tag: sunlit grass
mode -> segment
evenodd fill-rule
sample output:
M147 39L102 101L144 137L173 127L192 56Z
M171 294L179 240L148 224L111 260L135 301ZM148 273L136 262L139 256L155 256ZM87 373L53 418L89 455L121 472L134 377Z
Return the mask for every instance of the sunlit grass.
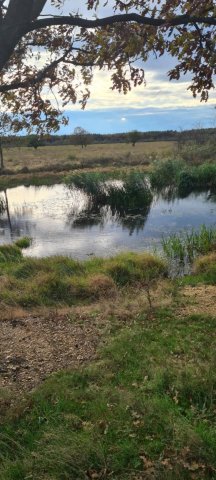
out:
M166 154L175 148L175 142L161 141L163 142L139 142L134 149L130 143L112 144L96 144L90 145L83 149L79 146L69 145L52 146L40 147L36 150L30 147L12 148L5 148L4 151L6 169L17 171L21 169L28 169L28 171L41 170L47 171L59 169L62 170L68 170L76 168L82 168L95 167L99 166L104 167L114 165L120 166L123 165L135 165L148 164L151 160L148 156L159 154Z
M18 305L29 308L33 306L71 305L82 303L88 303L105 296L115 295L118 287L133 285L135 281L149 290L147 294L156 281L167 274L167 268L165 263L162 259L147 253L140 254L132 253L125 253L109 259L93 259L81 262L65 257L51 257L40 259L24 258L17 245L0 246L0 275L4 276L4 281L0 287L0 300L9 305Z

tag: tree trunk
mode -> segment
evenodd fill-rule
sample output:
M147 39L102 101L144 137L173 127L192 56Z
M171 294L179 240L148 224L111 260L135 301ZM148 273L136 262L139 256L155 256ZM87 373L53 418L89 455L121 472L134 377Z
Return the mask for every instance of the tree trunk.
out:
M5 201L7 214L8 221L10 233L11 236L12 234L12 226L10 214L8 199L7 194L7 190L4 190L5 197Z
M3 155L2 142L1 137L0 139L0 171L2 172L4 168L4 159Z

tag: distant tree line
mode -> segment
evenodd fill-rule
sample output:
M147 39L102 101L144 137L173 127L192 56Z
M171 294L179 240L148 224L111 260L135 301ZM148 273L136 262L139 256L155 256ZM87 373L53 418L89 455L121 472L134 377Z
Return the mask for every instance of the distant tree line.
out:
M44 146L69 145L79 145L83 148L90 144L128 143L135 144L141 142L168 141L175 141L179 143L179 145L189 142L193 142L201 145L207 141L216 142L216 128L210 128L206 129L202 128L180 131L171 130L142 132L135 131L112 134L91 134L80 127L76 127L73 134L69 135L44 135L39 138L37 135L17 136L2 136L2 147L25 147L29 146L36 148Z

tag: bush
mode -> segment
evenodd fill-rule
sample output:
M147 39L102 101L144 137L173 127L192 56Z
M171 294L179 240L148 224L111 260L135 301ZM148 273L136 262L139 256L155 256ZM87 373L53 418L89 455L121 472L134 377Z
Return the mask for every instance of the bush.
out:
M213 269L216 270L216 253L214 252L207 255L205 255L195 260L193 267L194 273L198 274L201 273L207 273Z
M184 170L179 173L178 186L178 191L180 195L182 195L186 194L186 195L192 191L195 185L196 181L196 179L194 174L195 173L190 170Z

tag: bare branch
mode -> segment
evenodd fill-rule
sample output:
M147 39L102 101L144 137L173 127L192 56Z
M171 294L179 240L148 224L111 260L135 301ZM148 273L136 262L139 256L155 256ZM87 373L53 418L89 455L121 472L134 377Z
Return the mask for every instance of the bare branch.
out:
M86 19L76 16L67 16L48 18L42 18L37 20L30 25L26 27L26 33L43 28L51 26L67 25L80 27L83 28L92 28L103 27L116 24L118 23L135 22L142 25L148 25L156 27L167 26L182 26L196 23L200 24L211 25L216 25L216 17L200 17L185 15L178 16L168 19L161 18L145 17L141 15L134 13L128 14L122 14L105 17L100 19L90 20Z

